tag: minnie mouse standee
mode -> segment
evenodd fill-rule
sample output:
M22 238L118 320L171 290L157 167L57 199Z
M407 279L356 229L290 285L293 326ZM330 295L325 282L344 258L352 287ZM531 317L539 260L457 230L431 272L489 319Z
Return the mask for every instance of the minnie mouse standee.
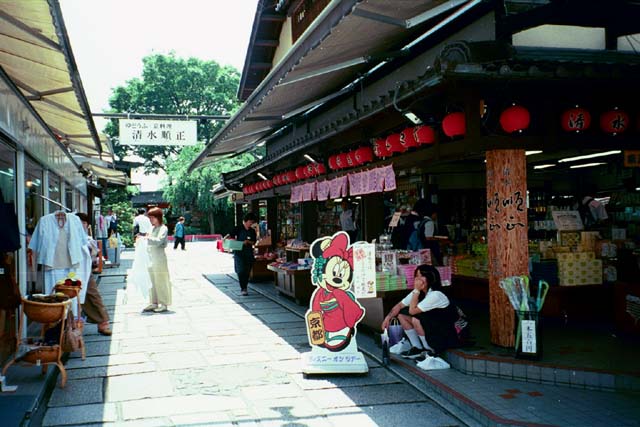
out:
M303 374L348 373L368 373L368 366L362 353L358 351L356 340L356 326L364 318L365 311L350 289L353 276L353 251L347 232L338 232L332 236L319 238L312 243L310 251L313 262L311 282L317 287L311 297L309 309L306 314L306 321L308 336L312 351L302 355Z

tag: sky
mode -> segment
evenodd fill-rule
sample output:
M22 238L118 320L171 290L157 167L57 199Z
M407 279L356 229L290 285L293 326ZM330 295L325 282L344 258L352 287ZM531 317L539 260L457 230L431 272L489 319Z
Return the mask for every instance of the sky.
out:
M214 60L223 65L231 65L242 71L256 8L258 0L60 0L61 7L71 46L92 113L99 113L109 109L108 100L114 88L125 84L127 80L142 75L142 58L153 53L166 54L173 50L180 58L194 57L205 60ZM155 177L148 183L142 183L142 191L154 191L152 183L159 181ZM106 121L95 117L96 127L101 132ZM134 177L135 182L145 178Z

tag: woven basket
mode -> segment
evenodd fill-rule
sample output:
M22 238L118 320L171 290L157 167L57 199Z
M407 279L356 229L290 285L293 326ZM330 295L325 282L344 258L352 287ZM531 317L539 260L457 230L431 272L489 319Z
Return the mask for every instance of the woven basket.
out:
M74 298L78 296L80 292L81 288L81 286L72 286L60 285L56 285L54 289L56 293L57 292L61 292L63 293L70 298Z
M20 361L36 364L39 359L40 363L53 363L57 362L60 352L59 345L53 346L44 346L40 348L34 349L30 351L20 358Z
M70 303L42 303L23 299L22 301L24 314L31 320L37 322L46 324L49 323L54 323L60 321L63 317L65 313L65 307Z

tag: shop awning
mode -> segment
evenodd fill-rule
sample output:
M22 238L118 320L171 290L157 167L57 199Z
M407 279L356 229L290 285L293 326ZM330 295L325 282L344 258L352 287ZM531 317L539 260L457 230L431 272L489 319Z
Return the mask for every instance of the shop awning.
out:
M100 166L89 162L85 162L81 164L83 169L92 174L97 178L102 179L110 183L120 185L125 185L129 184L129 179L125 173L121 171L117 170L104 166Z
M422 2L374 0L363 2L350 0L331 2L280 62L274 66L269 74L219 133L207 145L202 153L190 166L191 170L208 162L235 155L253 149L258 142L280 127L283 121L309 110L338 95L360 75L367 72L390 56L397 55L404 46L450 15L482 3L473 0L427 1Z
M34 0L0 0L0 65L47 125L71 154L81 155L89 159L99 159L113 163L113 153L108 144L106 137L99 135L95 127L85 95L71 48L58 1Z

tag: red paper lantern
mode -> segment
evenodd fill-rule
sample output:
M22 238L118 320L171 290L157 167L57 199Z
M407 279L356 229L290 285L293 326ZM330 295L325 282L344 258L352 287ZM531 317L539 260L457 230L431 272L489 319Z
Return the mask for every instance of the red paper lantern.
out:
M357 164L361 165L372 161L373 159L373 150L370 148L372 147L364 146L355 150L355 157Z
M432 127L424 125L422 126L418 126L413 128L414 137L418 145L426 145L431 144L435 142L435 133Z
M342 154L338 154L336 158L336 164L338 169L342 169L348 167L347 162L347 154L345 153L340 153Z
M415 137L414 132L414 128L405 128L400 134L400 143L407 149L412 147L416 147L418 144Z
M576 107L564 111L561 117L561 125L563 129L568 132L578 132L587 130L590 126L591 122L591 115L585 108Z
M326 174L326 169L323 163L316 163L315 165L316 171L316 175Z
M310 163L305 166L306 172L307 177L312 177L316 175L316 170L315 165L314 163Z
M625 112L617 108L613 109L604 113L600 116L600 126L603 131L610 134L614 135L625 132L629 126L630 122L629 115Z
M281 174L276 174L273 179L274 184L275 186L279 186L282 185L282 178Z
M503 130L508 133L521 132L529 127L530 121L530 114L527 109L519 105L514 104L504 110L501 114L500 119L500 123Z
M337 155L333 155L329 157L328 162L329 168L333 170L339 169L339 167L337 163Z
M295 171L291 170L286 173L287 181L287 183L291 183L296 182L297 179Z
M398 153L403 152L407 150L407 147L406 147L401 143L400 134L391 134L393 135L389 135L386 139L386 144L387 148L390 153Z
M306 170L305 166L300 166L295 169L295 175L297 179L298 180L302 180L306 178Z
M378 158L383 158L388 157L392 154L388 151L386 144L386 140L384 139L378 139L374 142L374 146L373 150L375 154Z
M466 128L465 115L463 112L455 112L449 114L445 116L442 122L442 127L445 134L451 138L459 136L464 136L466 132Z
M355 151L352 151L346 154L346 159L347 167L349 167L349 168L357 166L359 164L356 162L355 155Z

